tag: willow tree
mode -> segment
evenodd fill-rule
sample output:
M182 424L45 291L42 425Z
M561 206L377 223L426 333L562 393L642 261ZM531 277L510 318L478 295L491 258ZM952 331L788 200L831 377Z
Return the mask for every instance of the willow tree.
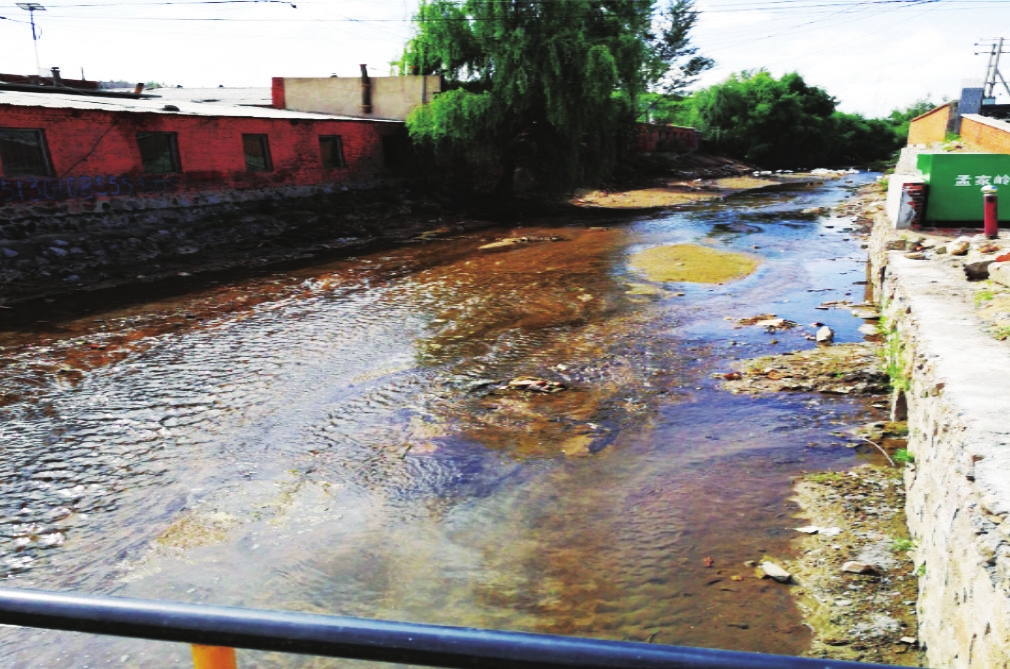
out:
M401 68L423 74L441 74L445 79L444 91L429 104L417 109L406 121L414 141L459 154L471 151L492 152L502 165L498 191L510 193L517 165L533 170L544 190L558 192L605 175L614 165L620 142L628 136L638 96L650 88L671 92L682 88L713 63L709 59L698 56L688 37L698 15L691 0L671 0L663 7L653 0L422 0L416 19L417 31L406 47Z

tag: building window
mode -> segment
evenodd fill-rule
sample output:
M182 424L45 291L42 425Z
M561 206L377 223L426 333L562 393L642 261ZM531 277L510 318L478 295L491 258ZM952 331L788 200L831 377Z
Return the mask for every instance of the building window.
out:
M181 172L176 133L156 132L142 132L137 134L137 141L144 171L153 174L174 173Z
M345 163L341 136L332 135L334 136L320 136L319 141L323 167L327 169L340 168L345 167Z
M246 167L248 171L270 171L273 169L269 150L268 137L264 134L243 134L242 136Z
M43 131L35 129L18 129L0 128L0 167L3 171L4 176L12 178L35 177L47 177L52 176L52 170L45 144Z

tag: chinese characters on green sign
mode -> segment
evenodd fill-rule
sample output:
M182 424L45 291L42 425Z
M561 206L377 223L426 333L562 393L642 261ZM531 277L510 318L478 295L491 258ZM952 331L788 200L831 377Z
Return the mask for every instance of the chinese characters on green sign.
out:
M962 187L997 185L1010 185L1010 175L1005 174L1001 175L978 175L974 176L967 174L959 174L956 179L955 186Z

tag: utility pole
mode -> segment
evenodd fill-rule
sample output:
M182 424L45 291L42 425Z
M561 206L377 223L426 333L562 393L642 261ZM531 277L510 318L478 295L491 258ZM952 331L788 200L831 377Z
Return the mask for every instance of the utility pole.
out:
M45 11L45 7L38 3L34 2L27 2L25 3L16 3L18 7L24 10L29 11L31 23L36 65L36 73L41 77L42 75L37 44L38 38L34 21L34 11Z
M988 60L983 95L983 104L995 104L996 87L998 82L1002 84L1004 89L1010 96L1010 87L998 68L1001 54L1010 52L1004 51L1004 44L1005 38L1000 37L976 43L975 46L988 47ZM985 51L976 51L975 55L986 53Z

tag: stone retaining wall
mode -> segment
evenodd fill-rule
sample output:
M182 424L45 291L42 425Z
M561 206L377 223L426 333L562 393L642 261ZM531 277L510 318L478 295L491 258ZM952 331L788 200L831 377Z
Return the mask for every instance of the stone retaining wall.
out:
M912 536L917 541L916 564L920 579L918 606L920 643L925 646L928 666L936 668L993 668L1010 666L1010 451L1010 346L984 333L969 300L964 277L954 266L907 258L901 250L887 250L900 245L884 216L878 217L870 247L872 278L885 318L885 324L892 332L887 347L897 385L904 388L896 407L899 414L907 406L910 451L916 460L906 471L908 523Z
M257 264L321 244L325 246L361 243L375 238L408 236L439 225L440 206L421 196L413 198L401 188L352 189L338 185L226 191L197 194L169 194L162 197L126 198L85 204L44 204L0 210L0 304L97 285L109 285L196 268L217 267L248 263Z

